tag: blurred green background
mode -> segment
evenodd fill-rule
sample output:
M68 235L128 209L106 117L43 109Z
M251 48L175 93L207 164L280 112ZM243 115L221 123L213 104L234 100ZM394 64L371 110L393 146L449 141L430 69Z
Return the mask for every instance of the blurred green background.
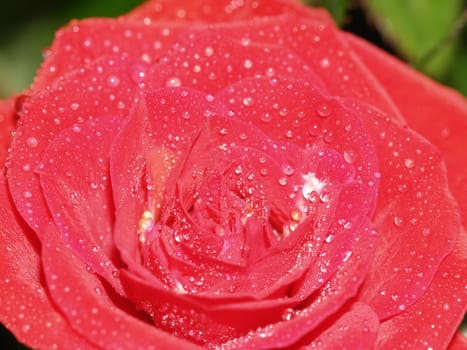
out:
M384 49L398 56L417 69L445 84L454 87L467 96L467 0L302 0L308 4L327 7L341 27L364 37ZM3 2L0 14L0 98L5 98L24 89L29 86L42 59L42 50L50 45L56 29L74 19L96 16L109 16L113 17L126 12L138 5L144 0L82 0L71 2L56 0L19 0ZM7 349L24 349L6 330L0 327L0 343Z

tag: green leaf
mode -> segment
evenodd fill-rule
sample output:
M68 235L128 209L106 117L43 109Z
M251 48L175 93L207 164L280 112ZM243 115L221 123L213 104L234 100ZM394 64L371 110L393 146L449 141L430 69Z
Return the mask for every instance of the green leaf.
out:
M363 5L374 24L399 54L419 69L437 78L441 78L446 75L455 56L460 43L459 34L459 22L462 22L463 0L451 0L447 1L433 0L365 0Z
M346 13L349 6L352 0L304 0L305 3L312 6L319 6L324 7L330 12L336 23L341 27L344 22Z
M128 11L140 4L144 0L124 0L115 2L114 0L86 0L65 3L58 0L50 0L42 2L35 0L25 0L26 3L7 2L9 11L0 12L0 62L0 98L6 98L10 95L21 91L30 85L42 60L42 50L51 44L55 31L60 27L68 23L71 19L95 16L104 16L115 17ZM31 10L24 11L24 5Z
M467 96L467 45L465 44L467 40L463 40L464 45L462 45L458 51L454 60L453 60L451 69L447 78L447 83L452 86L458 90L466 96ZM464 38L467 38L467 31L464 32ZM465 327L467 332L467 317Z

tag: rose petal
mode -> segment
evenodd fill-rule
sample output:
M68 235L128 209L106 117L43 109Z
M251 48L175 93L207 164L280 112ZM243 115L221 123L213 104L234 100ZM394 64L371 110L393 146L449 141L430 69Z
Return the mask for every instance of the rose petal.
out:
M210 28L203 30L199 29L185 32L177 40L173 47L148 73L148 84L153 89L168 86L178 86L194 88L209 93L213 94L232 82L257 75L273 76L278 75L285 75L304 78L308 78L313 81L315 86L323 86L320 79L300 57L281 46L273 45L256 44L252 42L246 44L214 32Z
M181 151L189 146L198 132L206 115L214 116L223 112L224 108L218 103L206 100L206 95L201 92L185 89L164 88L156 94L149 94L134 112L133 120L124 129L116 140L111 155L111 177L114 190L114 199L116 210L116 223L115 242L127 264L139 269L134 263L137 258L137 248L139 243L137 234L138 230L137 225L141 216L145 210L149 209L146 195L148 191L145 181L146 168L145 164L148 151L164 146L169 150L173 149ZM158 121L150 123L149 118ZM134 236L128 233L133 232ZM161 125L160 121L164 121Z
M107 295L105 287L96 276L88 271L83 263L73 255L69 249L57 238L59 233L55 232L55 228L51 226L45 233L45 242L41 253L45 276L52 298L66 317L75 331L97 346L103 348L128 349L155 349L159 347L166 349L200 349L193 344L180 339L149 324L142 318L138 318L127 313L123 310Z
M116 135L124 124L124 119L113 117L92 119L81 125L76 125L59 133L48 145L41 164L37 171L46 201L62 238L90 269L98 273L108 280L119 293L123 294L120 282L113 277L117 270L114 263L116 254L113 239L114 210L113 206L109 175L109 158L110 148Z
M386 89L391 97L397 104L407 120L410 127L419 132L441 150L448 169L449 184L452 192L460 205L464 218L464 224L467 217L467 188L465 184L467 177L467 166L464 152L460 151L467 149L467 139L464 134L467 129L467 100L457 92L436 83L364 41L347 33L344 37L357 52L366 65Z
M372 248L376 237L368 232L361 236L360 240L356 241L352 250L353 254L347 258L342 266L328 282L319 292L316 297L308 302L302 310L285 310L282 321L271 325L259 328L242 337L234 339L222 345L222 349L264 349L279 348L289 346L300 340L300 338L312 333L323 321L346 303L346 301L357 293L358 287L365 277L365 275L372 257L368 252L373 250Z
M49 298L47 289L43 284L43 279L39 254L40 246L34 234L25 224L16 213L9 195L3 173L0 177L0 221L2 225L0 232L0 245L2 249L0 269L0 276L2 276L2 288L0 288L0 321L13 332L19 341L35 348L51 348L70 347L74 349L96 349L91 344L74 332L66 320Z
M415 302L426 291L443 258L451 252L457 235L461 228L457 205L448 191L446 175L440 156L436 149L424 139L411 130L395 123L388 117L372 108L363 106L359 103L349 101L348 106L358 112L374 143L380 162L381 181L376 215L373 221L380 234L376 255L360 297L375 309L382 320L403 311Z
M7 100L0 100L0 167L2 167L6 159L7 154L7 150L10 145L12 137L11 132L12 131L16 121L15 120L16 112L15 107L16 97L12 97Z
M183 28L175 23L156 24L151 26L133 23L123 23L123 21L114 19L95 18L81 21L74 21L58 31L52 45L46 52L46 57L39 70L32 87L32 91L38 91L53 83L58 78L84 66L104 56L115 55L129 56L136 60L141 60L146 63L157 62L162 53L168 50L171 44ZM119 84L109 77L109 84Z
M40 237L42 226L47 226L51 219L47 206L41 194L39 180L34 171L39 164L49 141L62 130L84 122L92 118L108 115L127 117L129 109L137 97L141 77L134 74L144 72L145 67L142 63L128 59L115 57L104 57L94 62L87 69L72 72L66 78L57 80L52 86L26 99L21 109L21 119L17 128L10 155L14 162L10 162L7 175L11 192L18 210L29 224L33 227Z
M333 23L314 20L310 18L291 16L284 16L280 18L261 21L250 21L242 24L241 29L234 30L230 27L212 29L217 32L245 43L252 42L269 46L274 46L280 43L281 47L289 49L299 57L325 82L330 94L336 96L356 98L367 102L387 113L397 120L402 122L403 118L397 108L384 89L341 37L340 32Z
M322 20L330 21L329 15L323 10L316 9L313 11L296 1L292 0L248 0L236 3L234 2L227 4L225 2L213 0L195 0L188 2L181 0L152 0L146 2L138 7L128 14L123 16L126 20L133 21L141 21L146 24L158 21L172 21L193 23L204 23L233 22L247 20L257 17L270 16L276 16L288 13L303 15Z
M379 326L379 319L372 309L368 305L358 302L353 304L351 310L345 313L335 320L329 328L324 330L320 335L301 350L319 349L369 349L374 347L374 343L376 339Z
M450 341L456 331L457 326L461 323L467 308L467 262L465 258L467 254L467 237L466 232L462 231L458 238L454 251L442 262L428 290L417 303L402 313L382 323L379 331L377 343L379 347L391 349L406 347L442 349L447 348Z
M459 332L457 333L456 333L453 339L449 345L448 348L450 350L465 350L467 347L467 340L466 336Z

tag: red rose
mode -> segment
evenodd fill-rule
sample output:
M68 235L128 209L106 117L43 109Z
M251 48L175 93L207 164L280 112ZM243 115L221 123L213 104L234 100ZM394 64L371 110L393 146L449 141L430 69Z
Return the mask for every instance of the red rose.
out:
M0 190L2 232L0 320L23 342L38 349L194 349L200 347L227 349L324 348L447 348L466 310L467 244L460 213L466 213L465 154L467 104L464 98L426 79L369 44L338 30L324 11L309 9L292 0L223 1L157 1L150 1L119 19L92 19L73 23L59 31L30 90L13 107L11 102L0 110L5 121L20 118L10 146L8 136L0 139L10 150Z

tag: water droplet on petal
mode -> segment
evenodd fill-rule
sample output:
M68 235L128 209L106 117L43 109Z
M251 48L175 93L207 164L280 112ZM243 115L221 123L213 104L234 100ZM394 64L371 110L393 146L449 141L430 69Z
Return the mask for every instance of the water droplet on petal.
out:
M251 106L253 103L253 98L249 97L245 97L242 102L244 102L242 103L246 106Z
M172 77L168 79L167 78L166 85L168 87L180 87L181 85L181 80L177 77Z
M402 226L403 220L403 219L397 216L395 216L393 220L393 221L395 225L395 226L400 227Z
M248 69L252 68L253 64L253 62L251 61L252 60L246 59L243 64L246 69Z
M311 136L316 137L320 135L320 129L319 125L315 124L313 124L309 127L308 131Z
M241 45L243 46L247 46L251 43L251 39L245 37L241 39Z
M330 62L328 58L323 58L322 60L321 58L320 65L323 68L328 68L330 66Z
M131 78L135 83L140 84L142 83L146 76L146 67L141 64L136 64L138 65L133 66L131 70Z
M343 259L343 262L345 262L349 260L352 254L352 251L346 251Z
M316 108L316 111L319 116L325 118L330 116L331 112L331 110L328 104L324 103L320 103Z
M410 158L406 158L404 161L404 163L405 167L410 169L411 168L414 166L414 160Z
M271 67L270 67L266 69L266 76L271 77L275 75L275 69Z
M296 209L292 210L292 211L290 215L292 219L292 220L297 221L297 222L301 220L302 216L302 212L299 210Z
M290 176L294 174L295 170L290 164L285 163L285 164L282 165L282 170L285 175Z
M108 86L113 87L115 87L119 85L120 81L118 77L113 75L112 75L107 78L107 82Z
M295 310L291 308L286 308L288 309L285 309L282 315L282 319L285 321L290 321L295 315Z
M272 116L268 113L266 113L261 116L261 120L264 122L270 122L272 120Z
M27 138L26 142L29 147L33 148L37 147L38 143L38 140L34 137L30 137L28 138Z
M355 152L356 151L350 150L345 150L343 154L344 158L344 160L348 163L352 164L357 160L357 156Z
M205 55L208 56L208 57L213 55L214 51L212 47L209 46L205 48Z

